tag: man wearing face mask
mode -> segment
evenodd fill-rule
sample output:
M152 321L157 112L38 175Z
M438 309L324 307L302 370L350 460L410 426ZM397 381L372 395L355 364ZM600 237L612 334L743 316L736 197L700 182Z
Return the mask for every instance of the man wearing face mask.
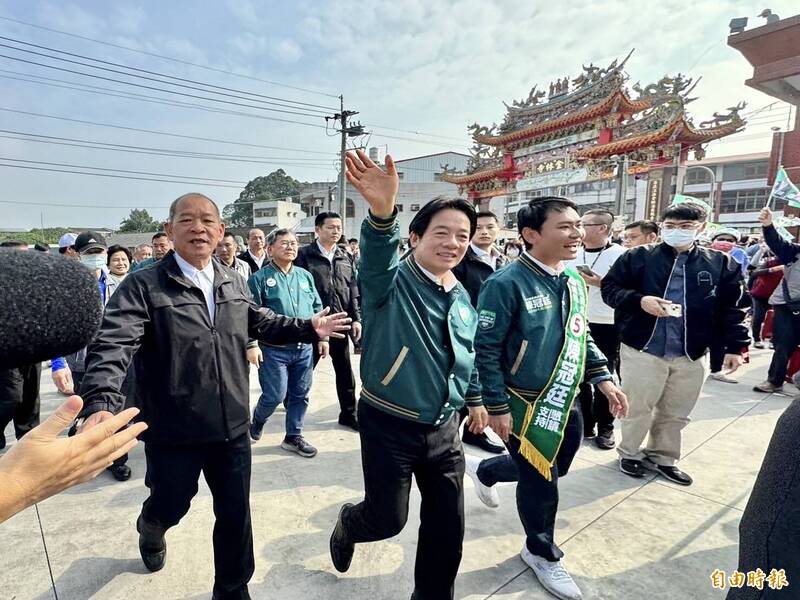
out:
M104 237L93 231L84 231L77 236L74 243L74 247L80 262L96 275L100 292L100 296L104 306L109 301L111 284L107 267L107 245ZM85 373L86 347L71 355L54 359L51 367L53 380L61 390L62 385L72 393L76 393L79 389ZM108 467L108 471L119 481L127 481L131 475L131 471L127 464L127 453L116 460Z
M688 203L669 206L664 213L661 226L662 243L632 248L617 260L602 281L601 290L604 302L614 308L621 341L621 379L630 404L629 415L621 421L620 470L633 477L642 477L651 470L680 485L690 486L693 479L675 465L681 454L681 434L697 401L708 370L707 352L715 338L724 340L723 370L730 374L742 364L741 352L750 342L744 319L744 310L737 306L745 288L739 265L727 255L697 246L696 237L705 229L707 213L703 207ZM647 436L647 447L641 447Z

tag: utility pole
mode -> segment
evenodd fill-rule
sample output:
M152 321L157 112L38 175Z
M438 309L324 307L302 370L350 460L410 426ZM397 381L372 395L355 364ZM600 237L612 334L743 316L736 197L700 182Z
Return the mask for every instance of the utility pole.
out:
M345 160L347 148L347 137L362 135L364 131L364 127L359 124L352 126L348 126L347 122L348 118L357 114L357 111L346 111L344 108L343 95L340 95L340 113L334 114L334 119L338 119L341 123L340 164L340 169L338 185L339 199L339 214L341 215L343 235L346 235L346 178L345 174L346 170L346 165Z

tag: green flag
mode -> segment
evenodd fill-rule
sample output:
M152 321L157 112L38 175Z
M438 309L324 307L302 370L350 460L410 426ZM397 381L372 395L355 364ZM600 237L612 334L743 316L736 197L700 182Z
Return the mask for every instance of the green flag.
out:
M768 201L769 206L774 198L780 200L784 200L788 205L796 208L800 208L800 191L796 185L790 180L783 166L778 169Z

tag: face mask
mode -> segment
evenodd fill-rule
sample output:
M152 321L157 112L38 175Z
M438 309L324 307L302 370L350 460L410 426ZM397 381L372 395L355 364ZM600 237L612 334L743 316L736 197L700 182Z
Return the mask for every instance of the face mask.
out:
M81 263L91 270L94 271L100 270L102 267L106 265L106 256L103 254L90 254L88 255L81 255L80 259Z
M519 255L519 250L516 248L509 248L506 253L508 257L518 257Z
M717 250L727 253L731 252L735 246L735 242L725 241L715 241L711 244L711 248Z
M691 244L695 240L697 233L696 229L689 230L673 229L662 229L661 235L663 242L673 247L678 248L685 247Z

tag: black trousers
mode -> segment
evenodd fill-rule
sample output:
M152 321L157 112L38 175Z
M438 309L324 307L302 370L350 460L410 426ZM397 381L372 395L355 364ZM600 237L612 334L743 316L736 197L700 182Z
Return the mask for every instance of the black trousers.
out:
M0 370L0 448L5 447L4 429L13 420L16 438L19 439L40 423L40 387L41 363L34 364L12 369Z
M352 368L349 347L349 338L344 338L330 338L329 343L330 358L335 372L336 387L340 408L340 414L349 417L356 417L355 379ZM314 365L315 369L320 359L316 343L314 346Z
M768 380L774 385L779 386L784 384L789 359L800 342L800 315L795 315L784 305L774 305L773 336L772 340L775 347L768 373Z
M751 321L752 335L754 342L758 342L762 341L761 332L766 315L770 307L768 299L753 297L752 298L752 319Z
M526 535L526 544L531 553L550 561L558 560L564 555L554 540L554 530L559 498L558 489L558 478L566 475L581 444L583 427L581 412L573 407L568 418L563 441L551 470L552 481L547 481L519 452L519 440L511 435L507 444L510 454L491 458L482 461L477 472L478 478L484 485L492 486L500 482L517 481L516 497L518 513Z
M607 434L614 431L614 417L610 412L608 400L600 390L588 383L582 383L578 398L583 418L584 430L586 434L593 433L596 425L599 434ZM618 366L620 342L616 327L612 324L589 323L589 328L597 348L607 357L609 371L613 373L618 370Z
M215 518L213 537L215 574L214 597L221 599L250 599L247 585L254 572L253 538L249 499L251 471L251 447L249 437L245 434L232 441L206 444L179 445L145 444L147 470L145 482L151 493L142 508L142 519L152 524L167 529L177 524L189 509L191 500L197 494L199 477L202 472L211 491Z
M385 413L362 401L358 407L365 492L365 500L343 514L343 523L348 536L356 543L372 542L393 537L403 529L407 521L412 474L416 479L421 496L420 526L416 553L414 598L421 600L452 600L454 596L454 583L461 560L464 529L463 485L464 457L458 433L458 420L455 415L439 427L411 422Z

